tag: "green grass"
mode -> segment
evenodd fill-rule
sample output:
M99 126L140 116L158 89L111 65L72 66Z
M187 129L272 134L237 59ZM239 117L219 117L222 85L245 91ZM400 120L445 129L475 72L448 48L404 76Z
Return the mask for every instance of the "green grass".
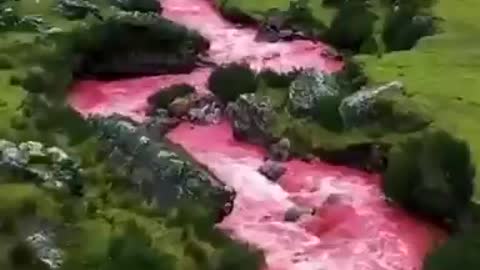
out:
M25 183L16 183L12 184L0 184L0 215L6 215L15 214L21 212L26 202L34 202L37 207L36 215L49 218L54 217L59 206L48 193L33 184Z
M434 13L445 21L441 22L442 32L432 37L424 38L413 50L387 54L380 58L369 56L360 56L359 59L364 62L367 73L376 83L398 79L405 83L409 92L414 100L426 106L434 117L435 125L446 129L459 137L468 141L477 165L480 169L480 127L478 123L480 116L480 61L480 27L475 10L480 9L480 2L473 0L456 1L452 0L441 0L434 8ZM476 194L476 199L480 199L480 175L477 174Z

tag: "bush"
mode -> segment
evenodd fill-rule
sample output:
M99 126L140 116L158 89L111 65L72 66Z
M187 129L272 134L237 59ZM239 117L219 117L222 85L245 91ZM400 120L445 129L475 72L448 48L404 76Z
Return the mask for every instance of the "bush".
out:
M326 40L337 48L347 49L358 52L364 43L372 39L372 35L374 30L374 24L377 19L377 15L370 11L367 5L364 1L356 0L358 1L346 1L340 6L326 34Z
M416 15L411 13L407 10L401 10L401 9L395 12L391 12L387 19L386 18L384 29L382 35L383 41L388 51L408 50L414 47L419 39L426 36L433 35L435 31L434 21L432 17L425 15Z
M5 69L9 69L13 68L13 64L10 58L4 55L0 55L0 70Z
M264 70L259 73L259 77L270 87L275 88L285 88L289 87L292 82L296 78L300 71L293 71L286 73L278 73L272 70L268 69Z
M453 219L468 206L473 192L473 179L475 175L475 169L472 163L469 147L465 142L455 138L443 131L429 131L424 133L419 137L412 138L392 149L389 155L388 166L384 176L384 191L387 197L407 208L429 216L446 219Z
M178 97L182 97L195 92L195 88L187 84L176 84L160 90L154 94L148 97L147 101L150 106L154 109L159 108L167 108L169 104L173 101Z
M263 253L256 250L248 245L239 243L231 242L231 244L225 247L220 251L221 253L218 264L217 266L212 269L217 270L238 270L253 269L251 270L260 269L264 264L264 258Z
M452 236L443 245L426 257L424 264L423 270L453 270L457 269L466 270L475 270L480 269L480 261L478 257L480 250L480 228L477 227L468 231Z
M231 102L236 100L241 94L248 93L252 93L256 91L258 87L258 81L255 73L247 64L229 64L229 65L220 67L214 70L210 76L208 82L208 86L211 91L224 102Z
M9 260L11 265L13 269L17 269L40 270L47 270L50 268L46 264L39 260L36 255L34 250L30 246L29 244L23 241L19 241L18 243L14 245L9 252Z
M159 1L155 0L111 0L112 4L126 11L152 12L161 12L162 9Z
M313 110L312 114L313 118L317 121L324 127L329 130L338 132L343 130L343 120L338 109L340 104L342 100L342 96L325 96L318 100Z

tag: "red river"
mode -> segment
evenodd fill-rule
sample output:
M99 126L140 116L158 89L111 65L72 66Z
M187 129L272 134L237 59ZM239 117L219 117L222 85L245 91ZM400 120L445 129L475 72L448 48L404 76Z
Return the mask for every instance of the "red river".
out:
M287 172L278 183L272 183L256 171L262 163L265 149L234 140L229 123L225 121L217 125L198 126L185 122L167 134L170 140L183 146L196 160L209 168L217 177L238 191L234 210L219 226L234 238L251 243L266 253L266 270L420 270L423 258L442 235L441 230L430 224L411 216L402 210L388 205L384 200L380 187L380 177L344 167L330 165L320 162L307 163L297 160L286 162ZM254 41L255 30L246 28L239 28L223 19L208 0L163 0L164 16L199 32L212 42L208 55L214 63L245 62L257 70L269 68L278 71L286 71L302 67L313 68L327 73L341 69L342 63L323 58L320 53L327 48L324 44L305 41L266 43ZM198 69L190 74L156 76L114 81L80 81L73 87L69 100L70 104L83 115L94 114L108 115L119 113L140 121L144 119L147 97L159 89L181 82L195 85L200 92L208 91L205 85L211 70ZM316 208L315 216L307 215L295 222L284 222L284 213L294 205Z

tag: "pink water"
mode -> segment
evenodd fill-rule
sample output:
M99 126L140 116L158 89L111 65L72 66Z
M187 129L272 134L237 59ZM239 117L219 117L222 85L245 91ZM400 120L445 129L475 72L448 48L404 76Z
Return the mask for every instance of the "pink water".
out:
M204 164L220 179L237 190L237 197L234 210L219 226L229 232L232 237L249 242L265 251L267 270L416 270L421 268L422 259L432 246L442 236L442 231L429 223L416 219L401 210L387 205L383 199L379 184L379 177L343 167L336 167L319 162L309 163L293 160L287 163L287 172L276 185L257 172L265 154L264 149L234 140L229 124L225 121L220 124L209 126L194 126L185 122L169 133L167 138L181 145L198 161ZM250 29L239 29L222 19L207 0L162 0L165 16L198 31L211 40L210 59L216 63L245 62L258 70L266 68L285 71L298 67L308 67L329 72L341 68L341 63L324 59L319 55L326 45L304 41L273 43L254 42L254 31ZM147 97L159 89L176 83L185 82L195 85L202 92L207 92L206 83L210 69L199 69L191 74L157 76L108 82L82 81L75 85L70 96L71 105L85 115L93 113L105 115L120 113L141 121L144 117ZM295 223L283 222L283 215L293 205L312 207L317 209L315 216L305 216Z

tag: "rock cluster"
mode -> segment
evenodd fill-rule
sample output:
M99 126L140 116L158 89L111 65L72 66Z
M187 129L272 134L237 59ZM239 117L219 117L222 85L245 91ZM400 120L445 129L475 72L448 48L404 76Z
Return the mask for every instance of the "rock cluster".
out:
M44 186L57 189L68 187L73 194L80 195L82 190L81 171L80 165L72 159L61 149L57 147L45 147L42 143L30 141L18 144L4 140L0 140L0 153L1 157L0 164L1 169L8 173L20 173L28 178L32 178L39 182Z
M260 97L252 93L247 94L243 94L233 103L229 103L226 109L227 116L229 117L232 122L234 135L238 139L249 141L249 142L259 144L266 144L270 142L272 136L270 130L274 120L274 113L273 106L269 98L264 96Z

